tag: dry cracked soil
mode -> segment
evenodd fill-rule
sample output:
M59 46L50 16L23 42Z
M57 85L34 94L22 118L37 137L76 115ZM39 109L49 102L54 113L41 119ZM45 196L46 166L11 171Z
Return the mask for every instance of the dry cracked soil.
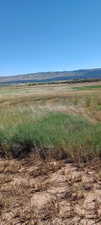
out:
M101 169L100 162L96 161L89 163L85 165L77 165L73 163L69 163L62 161L50 161L46 162L38 159L36 160L32 155L27 159L19 160L0 160L0 225L101 225Z

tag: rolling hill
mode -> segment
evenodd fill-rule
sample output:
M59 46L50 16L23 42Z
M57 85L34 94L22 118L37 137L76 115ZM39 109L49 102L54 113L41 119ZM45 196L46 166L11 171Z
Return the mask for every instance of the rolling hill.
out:
M25 74L10 76L1 76L0 79L0 84L10 84L23 83L40 82L38 83L49 82L64 81L77 80L94 79L101 79L101 68L97 69L87 69L83 70L65 71L49 72L45 72L33 73Z

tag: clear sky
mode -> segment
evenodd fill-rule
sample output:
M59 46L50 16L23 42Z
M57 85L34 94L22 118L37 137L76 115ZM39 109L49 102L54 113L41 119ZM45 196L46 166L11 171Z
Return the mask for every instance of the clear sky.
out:
M101 0L0 0L0 75L6 75L33 72L46 71L67 70L71 70L81 68L101 67Z

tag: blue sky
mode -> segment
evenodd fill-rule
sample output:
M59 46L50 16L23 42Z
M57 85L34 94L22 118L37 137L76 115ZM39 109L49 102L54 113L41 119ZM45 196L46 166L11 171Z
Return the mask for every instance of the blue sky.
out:
M6 75L33 72L46 71L67 70L71 70L80 68L84 68L101 67L101 0L0 0L0 75Z

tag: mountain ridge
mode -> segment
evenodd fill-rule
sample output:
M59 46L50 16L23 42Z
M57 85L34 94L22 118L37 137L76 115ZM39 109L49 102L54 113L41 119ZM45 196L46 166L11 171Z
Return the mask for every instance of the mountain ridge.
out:
M101 68L93 68L91 69L81 69L70 71L61 71L45 72L39 72L33 73L21 74L9 76L1 76L0 79L0 83L11 82L17 82L21 83L28 82L48 82L65 80L82 79L95 79L93 78L101 79Z

